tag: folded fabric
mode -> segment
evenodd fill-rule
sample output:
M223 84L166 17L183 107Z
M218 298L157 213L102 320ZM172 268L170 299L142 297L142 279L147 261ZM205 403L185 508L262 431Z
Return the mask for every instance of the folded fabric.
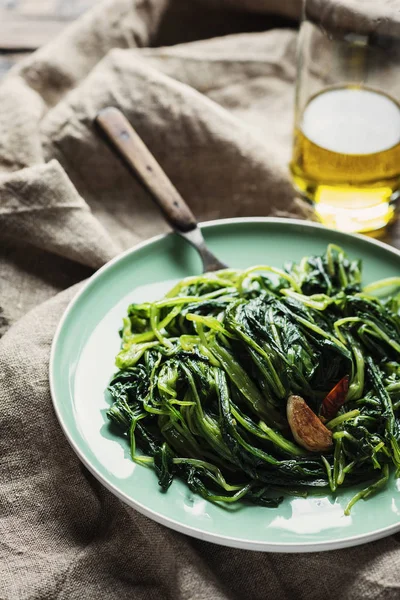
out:
M64 34L11 70L0 86L0 334L19 319L0 341L0 598L8 599L186 599L293 598L312 600L394 599L399 596L400 549L397 535L356 549L308 555L261 554L220 547L186 537L155 523L121 503L89 474L70 449L52 410L48 381L48 364L51 341L63 311L85 278L124 248L168 229L146 192L130 176L99 137L92 123L98 110L110 104L121 108L199 218L280 214L307 215L305 205L294 200L287 169L292 136L296 33L293 28L268 30L269 14L277 13L294 18L300 14L301 0L246 0L106 0L69 27ZM224 15L221 31L237 31L239 14L254 13L259 33L235 33L216 38L159 47L159 40L181 41L189 36L178 19L216 34L215 14Z

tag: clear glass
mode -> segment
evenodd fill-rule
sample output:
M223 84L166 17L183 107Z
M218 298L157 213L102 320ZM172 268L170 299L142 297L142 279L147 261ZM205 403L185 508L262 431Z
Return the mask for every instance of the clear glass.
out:
M394 218L396 201L400 187L400 23L385 13L386 5L385 0L378 0L371 15L368 0L360 0L360 11L349 12L339 0L324 0L325 10L321 10L321 0L305 0L303 19L300 29L298 47L298 65L293 152L290 167L294 184L297 190L314 205L317 216L324 224L346 231L373 231L384 227ZM353 9L358 3L352 0Z

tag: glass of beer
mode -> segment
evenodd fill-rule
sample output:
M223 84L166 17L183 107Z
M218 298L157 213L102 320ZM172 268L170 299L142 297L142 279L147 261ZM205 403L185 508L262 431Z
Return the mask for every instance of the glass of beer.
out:
M316 215L323 224L345 231L371 232L385 227L394 218L396 201L400 191L400 11L391 0L303 0L304 9L298 44L298 64L293 151L290 167L294 184L298 192L314 205Z

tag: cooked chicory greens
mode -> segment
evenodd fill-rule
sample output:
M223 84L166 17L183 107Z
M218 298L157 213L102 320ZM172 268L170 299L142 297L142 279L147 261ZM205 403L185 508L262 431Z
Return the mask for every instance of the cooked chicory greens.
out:
M267 266L257 266L243 271L230 269L183 279L160 301L130 305L121 331L122 347L116 359L118 370L108 387L113 403L107 415L129 437L132 459L139 464L154 467L162 490L167 491L175 476L183 479L192 491L213 502L233 503L241 499L258 505L276 507L286 493L302 495L316 489L327 488L334 492L341 486L363 485L346 508L346 514L357 500L367 497L385 486L392 466L400 474L400 277L379 282L361 288L361 262L349 259L341 248L330 244L323 256L304 257L298 264L287 264L283 270ZM300 396L331 440L331 447L320 452L307 449L288 421L287 402L292 395Z

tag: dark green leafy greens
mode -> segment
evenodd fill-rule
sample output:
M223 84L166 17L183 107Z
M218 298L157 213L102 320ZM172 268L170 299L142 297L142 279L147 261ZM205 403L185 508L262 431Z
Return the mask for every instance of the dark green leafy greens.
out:
M277 506L285 493L302 494L314 488L329 488L334 492L338 487L365 483L365 487L350 501L347 512L359 498L366 498L384 486L388 479L391 464L400 474L400 277L372 284L361 290L361 262L349 260L341 248L330 245L324 255L304 258L297 264L287 264L284 271L262 265L243 271L231 269L184 279L160 301L130 305L121 331L122 346L116 360L118 370L108 386L113 402L107 414L129 437L132 459L137 463L154 467L162 490L167 491L175 476L183 479L192 491L211 501L229 503L244 499L249 502L270 507ZM334 418L325 425L333 432L333 451L322 455L308 452L294 442L286 416L286 405L289 394L300 394L317 415L328 392L347 374L351 379L346 401Z

